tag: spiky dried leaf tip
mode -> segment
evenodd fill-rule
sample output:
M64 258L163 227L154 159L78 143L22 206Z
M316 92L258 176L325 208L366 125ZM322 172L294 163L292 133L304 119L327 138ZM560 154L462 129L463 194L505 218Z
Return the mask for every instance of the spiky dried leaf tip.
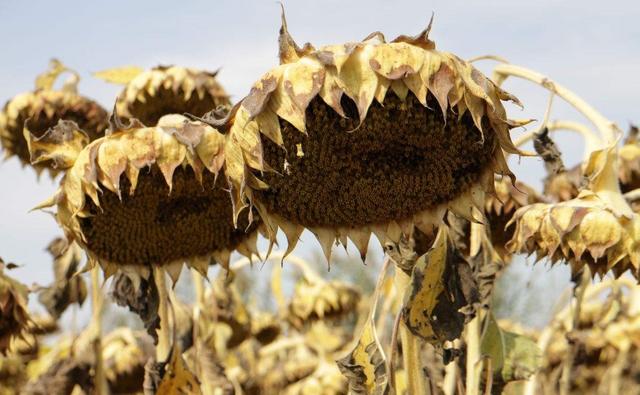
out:
M107 126L108 114L99 104L88 98L78 94L77 87L79 80L78 74L57 60L53 59L48 70L37 77L34 91L19 94L7 102L0 113L0 141L7 157L17 156L23 165L32 165L39 175L47 168L53 177L60 171L55 161L46 160L36 163L32 163L29 153L28 141L29 137L25 141L25 135L30 136L32 140L38 140L61 120L75 123L86 132L88 139L94 140L103 135ZM69 72L71 76L60 89L55 89L54 85L59 76Z
M179 66L158 66L145 71L135 67L125 67L96 72L95 76L111 83L122 83L126 85L116 101L116 108L119 115L125 118L134 118L148 126L154 126L162 116L169 114L179 114L188 113L197 116L202 116L206 113L221 106L226 107L230 106L229 96L216 79L218 71L212 72Z
M121 125L119 129L89 144L75 154L75 159L66 161L71 163L54 197L40 206L57 206L57 221L70 241L76 241L88 254L90 264L100 263L107 277L119 270L131 275L140 275L149 279L151 265L163 266L175 282L184 263L205 275L210 262L218 262L227 268L230 254L234 249L248 257L258 253L255 246L257 222L249 223L247 216L234 228L231 200L224 184L225 138L217 129L200 122L192 122L179 114L162 117L156 127L144 127L135 122L124 126L116 117L112 125ZM41 154L54 155L57 149L67 152L71 159L74 155L67 149L69 144L60 144Z
M236 208L254 205L266 224L272 241L279 227L286 233L291 251L305 227L315 233L328 257L334 240L345 244L350 237L364 257L371 233L397 241L402 233L410 234L414 228L440 222L446 210L450 209L467 218L472 218L472 207L484 207L484 191L492 191L494 172L513 177L506 164L503 152L520 153L510 140L509 129L514 124L507 119L502 100L517 101L469 64L451 53L437 51L428 36L431 25L415 37L400 36L388 43L379 31L362 41L316 48L309 44L299 48L290 36L283 16L280 38L280 65L264 75L235 109L229 138L235 143L227 155L234 158L234 167L227 174L237 192L234 196Z

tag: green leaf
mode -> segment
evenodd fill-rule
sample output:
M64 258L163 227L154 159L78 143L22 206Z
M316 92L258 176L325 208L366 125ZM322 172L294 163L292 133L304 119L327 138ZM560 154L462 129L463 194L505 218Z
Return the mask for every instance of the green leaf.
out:
M539 368L540 364L541 353L535 342L526 336L502 330L493 316L490 312L487 318L488 321L481 342L481 351L483 355L491 358L494 377L506 383L517 380L523 380L529 377Z

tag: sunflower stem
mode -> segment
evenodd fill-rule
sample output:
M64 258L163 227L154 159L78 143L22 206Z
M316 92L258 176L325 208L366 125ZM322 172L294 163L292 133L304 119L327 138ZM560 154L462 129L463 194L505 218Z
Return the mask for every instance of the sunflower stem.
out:
M582 303L585 297L585 294L590 282L591 277L591 273L588 265L585 265L577 283L575 287L575 306L572 317L572 326L571 330L568 334L569 336L578 328L580 319ZM563 362L562 371L560 381L560 395L569 395L571 382L571 372L576 354L577 351L575 345L570 344L569 349Z
M479 312L467 325L466 344L466 376L465 380L466 394L473 395L479 394L480 388L480 379L483 365L483 361L481 357L480 348L481 320Z
M599 137L590 129L585 125L578 122L567 120L556 120L547 122L546 126L550 132L561 131L570 131L578 134L585 139L585 154L587 155L603 145L603 143ZM518 148L532 140L536 137L536 131L530 131L515 140L514 145Z
M398 333L402 314L401 309L396 315L393 326L390 343L389 354L389 359L388 363L389 367L389 373L390 377L389 381L391 389L395 392L396 386L396 377L395 366L396 368L395 357L397 346Z
M499 64L494 70L494 80L499 85L507 78L511 76L517 77L531 81L547 89L562 98L585 116L589 121L593 123L601 134L606 144L613 144L617 140L619 132L615 124L608 120L593 107L577 95L565 87L557 83L545 76L539 73L520 66L509 64Z
M160 326L157 331L158 335L158 343L156 347L156 361L161 362L167 361L170 351L170 340L171 332L169 327L168 310L168 294L165 273L162 267L157 265L153 265L153 276L158 292L159 302L158 311L158 315L160 319Z
M421 362L420 355L420 348L419 339L413 334L409 330L401 319L399 325L398 329L400 337L402 350L403 364L405 370L407 374L407 392L410 394L430 394L430 387ZM405 289L410 286L411 277L396 266L395 281L396 288L399 295L403 294Z
M471 58L466 61L469 63L473 63L479 61L486 60L490 60L495 61L501 63L509 64L508 60L500 56L496 55L486 54L487 55L482 55Z
M444 395L454 395L456 390L456 385L458 373L458 365L456 360L451 360L449 364L445 366L445 374L443 384L443 391Z
M95 331L95 337L92 343L93 350L95 357L95 386L97 395L105 395L109 393L108 384L104 371L104 367L102 351L102 323L103 301L102 289L100 283L100 265L95 265L91 270L92 313L91 324Z

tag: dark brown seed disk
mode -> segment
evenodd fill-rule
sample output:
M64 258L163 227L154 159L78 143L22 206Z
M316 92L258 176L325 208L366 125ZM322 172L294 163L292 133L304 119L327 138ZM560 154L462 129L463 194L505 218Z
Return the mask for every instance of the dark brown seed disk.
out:
M264 178L271 188L257 194L269 210L292 222L311 227L360 226L408 218L419 212L453 200L478 180L480 175L488 166L497 144L486 120L484 125L484 142L468 111L458 122L458 115L449 111L445 122L435 99L429 95L427 109L410 94L403 103L396 95L389 93L384 101L384 107L375 101L370 108L367 117L359 128L355 104L343 95L342 105L349 118L343 119L319 98L315 98L306 109L307 135L301 133L285 120L280 120L284 143L283 149L263 136L265 162L280 172L265 174Z
M49 92L43 97L54 110L52 116L48 116L41 105L30 105L20 111L11 129L2 142L3 146L26 163L31 162L27 144L24 138L23 129L26 120L29 119L28 128L34 136L40 137L50 128L55 126L59 120L73 121L88 135L91 141L103 136L105 130L108 124L108 114L99 104L87 98L66 92ZM48 167L44 164L37 164L33 167ZM68 95L77 96L70 99Z
M169 190L161 173L155 165L149 170L141 171L138 184L133 196L129 195L130 183L125 176L121 176L122 200L114 193L107 190L100 196L100 208L88 202L91 216L80 221L82 231L86 238L88 248L99 257L115 263L140 265L151 264L166 264L172 261L206 255L224 249L232 250L248 237L246 215L241 216L236 230L233 225L229 193L222 189L224 176L220 174L216 181L213 174L204 171L202 185L196 178L192 168L177 167L173 177L173 191ZM255 222L249 232L255 228Z
M228 105L230 100L225 96L213 96L210 92L206 92L201 99L195 90L189 99L185 101L184 92L179 88L175 93L172 88L166 88L162 86L152 95L147 91L144 92L145 101L136 100L128 104L128 112L135 118L141 121L144 125L151 126L155 126L161 117L168 114L182 114L187 113L198 116L202 116L206 113L217 108L219 105Z

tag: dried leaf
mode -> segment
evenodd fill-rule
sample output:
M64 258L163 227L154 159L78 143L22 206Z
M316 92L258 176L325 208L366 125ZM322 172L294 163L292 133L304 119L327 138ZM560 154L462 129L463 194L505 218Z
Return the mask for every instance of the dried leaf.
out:
M157 330L160 326L160 318L158 314L159 301L158 292L154 281L149 281L144 279L140 279L137 285L125 274L119 273L114 277L111 296L118 305L128 307L130 311L138 315L142 320L147 331L153 338L156 344L158 340L157 335Z
M189 371L181 355L179 348L173 347L169 358L169 362L162 367L164 371L161 379L157 387L156 395L192 394L201 394L200 386L197 379L193 373Z
M466 321L470 318L469 314L465 314L461 309L469 310L469 307L478 302L477 287L472 277L469 265L462 254L456 249L449 236L447 227L441 226L431 251L418 259L413 270L410 287L406 290L403 307L403 320L411 332L433 344L438 345L447 340L451 341L460 337Z
M358 395L380 395L389 393L388 378L388 374L382 349L376 335L376 329L370 316L365 325L355 348L345 357L336 361L340 370L347 379L350 393Z
M69 69L61 62L57 59L54 58L50 60L49 69L37 76L35 84L36 89L51 90L58 76Z
M44 134L39 137L34 136L28 128L29 121L25 122L24 131L24 135L30 154L30 159L32 164L41 163L47 161L51 161L54 168L59 169L65 169L71 167L82 150L89 142L89 137L74 121L59 120L57 125L47 130Z
M69 244L67 240L63 238L57 238L49 244L48 249L54 259L54 279L53 283L39 294L38 299L45 307L50 315L55 318L59 318L62 314L71 304L76 303L81 306L85 300L87 295L87 287L82 277L76 274L80 268L83 254L79 246L75 243Z
M121 67L113 68L93 73L93 76L102 80L109 83L121 85L126 85L131 81L145 70L136 66L123 66Z

